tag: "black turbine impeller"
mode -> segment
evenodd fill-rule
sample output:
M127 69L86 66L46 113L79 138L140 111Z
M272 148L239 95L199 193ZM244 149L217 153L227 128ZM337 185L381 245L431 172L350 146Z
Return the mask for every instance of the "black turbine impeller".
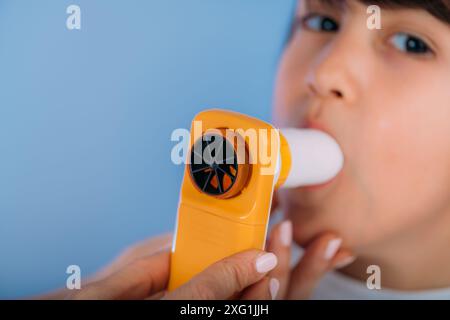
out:
M195 143L191 151L190 173L192 178L196 185L201 191L211 195L218 196L225 194L232 188L237 179L238 171L237 155L233 147L225 137L215 134L206 135ZM220 142L219 145L216 141Z

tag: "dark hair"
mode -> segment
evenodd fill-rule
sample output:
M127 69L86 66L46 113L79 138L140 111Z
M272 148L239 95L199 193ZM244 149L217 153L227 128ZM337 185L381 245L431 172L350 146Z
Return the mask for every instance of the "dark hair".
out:
M450 0L358 0L358 1L368 5L378 5L383 8L394 9L408 8L417 9L421 9L425 10L435 17L442 21L450 24Z

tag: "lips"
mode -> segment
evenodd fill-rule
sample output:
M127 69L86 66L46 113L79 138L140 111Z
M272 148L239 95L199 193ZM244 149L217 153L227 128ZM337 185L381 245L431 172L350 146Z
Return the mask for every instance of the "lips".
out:
M306 186L301 189L303 189L309 191L315 191L324 189L332 185L338 178L341 175L342 171L337 174L337 175L330 180L322 184L310 186Z
M303 128L310 129L314 129L322 131L326 133L332 137L337 141L336 137L328 130L326 126L318 122L310 121L308 121L303 127Z

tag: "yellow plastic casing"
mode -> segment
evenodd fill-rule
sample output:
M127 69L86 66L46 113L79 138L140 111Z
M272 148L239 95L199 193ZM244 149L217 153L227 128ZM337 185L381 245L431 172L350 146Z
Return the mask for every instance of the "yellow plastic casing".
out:
M276 186L282 183L288 174L290 163L289 150L285 140L273 126L263 121L236 112L214 109L199 113L193 120L191 130L190 149L200 136L195 136L194 123L201 121L203 133L211 129L240 129L244 131L250 129L259 132L267 132L266 137L262 140L258 134L258 151L262 148L273 161L278 162L282 159L283 163L272 163L279 166L279 178L275 174L267 174L267 165L258 160L251 163L251 169L244 187L239 193L229 198L221 199L202 192L194 184L190 176L189 165L186 165L180 194L176 229L172 248L170 276L168 290L172 290L182 285L212 264L226 257L248 249L264 249L273 193ZM255 159L255 149L249 148L249 159ZM245 141L249 142L248 137L244 137ZM275 154L271 154L271 150L275 150ZM285 154L282 158L281 152Z

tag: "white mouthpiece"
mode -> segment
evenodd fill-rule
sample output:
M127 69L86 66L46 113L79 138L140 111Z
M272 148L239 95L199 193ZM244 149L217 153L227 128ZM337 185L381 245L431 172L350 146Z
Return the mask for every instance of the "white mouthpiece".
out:
M287 140L291 153L291 168L288 176L282 188L292 188L304 186L318 185L327 182L333 178L341 171L344 161L344 156L337 142L329 135L321 131L313 129L281 129L280 131Z

